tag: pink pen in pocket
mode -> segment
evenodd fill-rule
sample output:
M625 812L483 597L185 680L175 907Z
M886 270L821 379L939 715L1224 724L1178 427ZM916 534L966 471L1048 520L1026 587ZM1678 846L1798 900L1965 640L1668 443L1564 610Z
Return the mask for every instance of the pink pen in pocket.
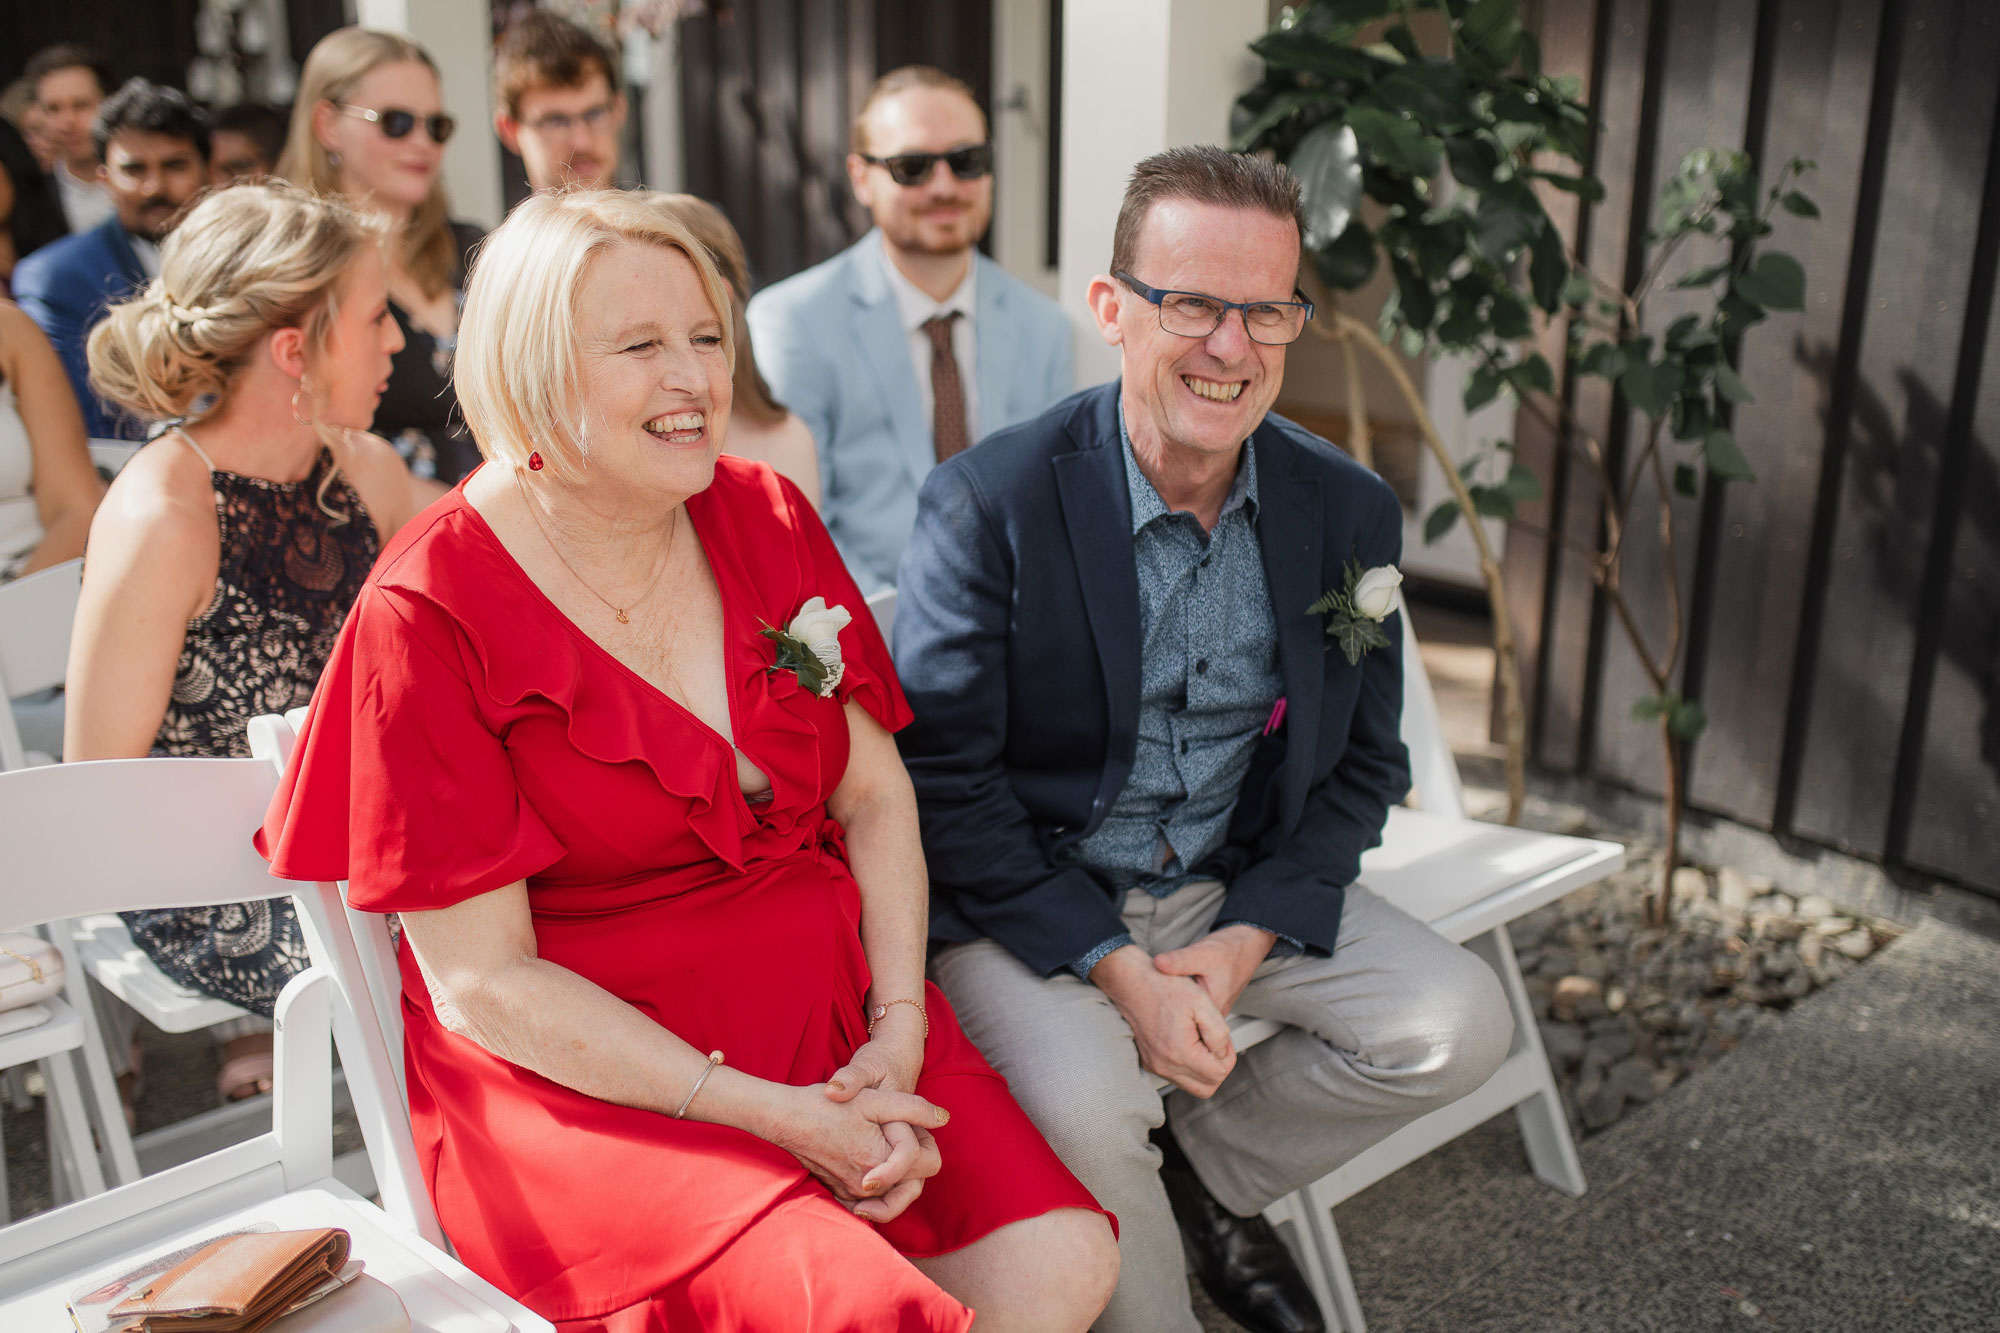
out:
M1286 696L1280 696L1276 701L1261 734L1266 737L1276 732L1283 724L1287 708L1287 700Z

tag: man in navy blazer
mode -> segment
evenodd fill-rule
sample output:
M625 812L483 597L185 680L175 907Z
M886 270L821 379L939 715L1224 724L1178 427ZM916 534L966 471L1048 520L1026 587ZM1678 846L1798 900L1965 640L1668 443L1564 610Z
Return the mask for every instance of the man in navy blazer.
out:
M822 476L822 517L865 593L892 583L916 512L917 489L936 463L1001 427L1032 417L1069 393L1074 385L1071 323L1054 303L976 251L992 213L992 154L983 114L963 82L929 67L907 67L882 76L856 116L848 165L852 187L877 225L841 254L759 292L746 311L759 366L779 399L805 422L817 443Z
M135 77L104 101L92 129L101 174L116 206L111 217L92 229L52 242L24 258L15 268L14 298L49 338L58 353L84 415L88 435L98 438L144 438L144 425L100 400L88 385L87 338L110 305L127 299L159 271L158 246L185 206L207 183L210 133L205 113L178 91Z
M1282 380L1285 350L1311 315L1294 286L1300 255L1299 184L1280 166L1211 148L1170 150L1136 167L1117 225L1111 270L1088 293L1102 336L1121 349L1122 379L1086 392L938 467L927 480L900 573L894 649L916 721L898 737L916 790L933 893L931 972L966 1028L1065 1161L1120 1222L1121 1280L1098 1329L1194 1331L1181 1257L1184 1237L1204 1286L1227 1313L1252 1330L1322 1328L1310 1291L1258 1212L1417 1117L1480 1086L1506 1055L1512 1023L1492 970L1357 884L1360 858L1410 784L1399 728L1402 676L1398 619L1364 597L1349 611L1383 631L1354 662L1308 608L1354 568L1392 570L1400 554L1402 510L1381 479L1270 409ZM1238 1057L1225 1020L1234 1011L1276 1020L1286 1029ZM1177 1085L1162 1107L1155 1074Z

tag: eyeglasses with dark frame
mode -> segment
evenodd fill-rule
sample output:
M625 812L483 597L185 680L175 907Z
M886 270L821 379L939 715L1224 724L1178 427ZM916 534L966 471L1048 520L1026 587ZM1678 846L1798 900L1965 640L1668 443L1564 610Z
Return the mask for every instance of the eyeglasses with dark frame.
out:
M1157 307L1162 330L1180 336L1200 339L1213 334L1232 309L1241 311L1247 335L1254 341L1268 345L1286 345L1298 339L1313 315L1315 306L1295 287L1292 301L1233 302L1203 293L1154 288L1141 283L1124 270L1117 270L1112 276Z
M395 108L379 110L348 104L340 104L339 108L343 114L374 123L386 138L396 141L407 136L421 124L435 144L442 146L450 139L456 128L456 118L447 113L435 113L425 116L405 109Z
M886 168L895 184L907 187L921 185L930 179L938 162L944 161L956 179L967 181L979 179L990 174L993 167L993 150L991 144L983 143L956 148L940 153L908 153L882 157L860 154L863 161Z
M607 121L616 109L614 102L608 100L591 106L576 114L549 112L528 121L522 122L523 127L538 134L561 135L580 125L594 131Z

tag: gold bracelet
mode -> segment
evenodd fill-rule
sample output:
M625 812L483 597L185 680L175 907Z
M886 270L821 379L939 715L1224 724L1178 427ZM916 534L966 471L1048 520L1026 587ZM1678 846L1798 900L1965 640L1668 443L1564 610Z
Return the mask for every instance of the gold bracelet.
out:
M673 1114L673 1118L678 1119L683 1118L687 1109L713 1069L724 1062L724 1053L716 1049L709 1054L706 1067L697 1078L679 1107Z
M875 1026L886 1014L891 1006L902 1004L910 1005L917 1008L924 1024L924 1037L927 1041L930 1029L927 1012L921 1000L906 998L899 998L876 1006L872 1012L867 1030L871 1038Z

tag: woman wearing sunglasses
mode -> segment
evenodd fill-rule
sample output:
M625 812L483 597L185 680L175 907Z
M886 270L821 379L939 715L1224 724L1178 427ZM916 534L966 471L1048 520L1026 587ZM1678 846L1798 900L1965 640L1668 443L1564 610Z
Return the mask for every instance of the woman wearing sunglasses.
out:
M477 450L463 426L449 379L470 249L482 237L478 227L450 220L441 178L443 147L457 123L443 108L437 65L424 49L401 34L349 26L331 33L314 46L305 63L279 175L320 192L338 194L365 211L386 216L392 229L389 287L392 312L405 338L374 421L373 431L394 443L416 476L454 485L478 460Z

